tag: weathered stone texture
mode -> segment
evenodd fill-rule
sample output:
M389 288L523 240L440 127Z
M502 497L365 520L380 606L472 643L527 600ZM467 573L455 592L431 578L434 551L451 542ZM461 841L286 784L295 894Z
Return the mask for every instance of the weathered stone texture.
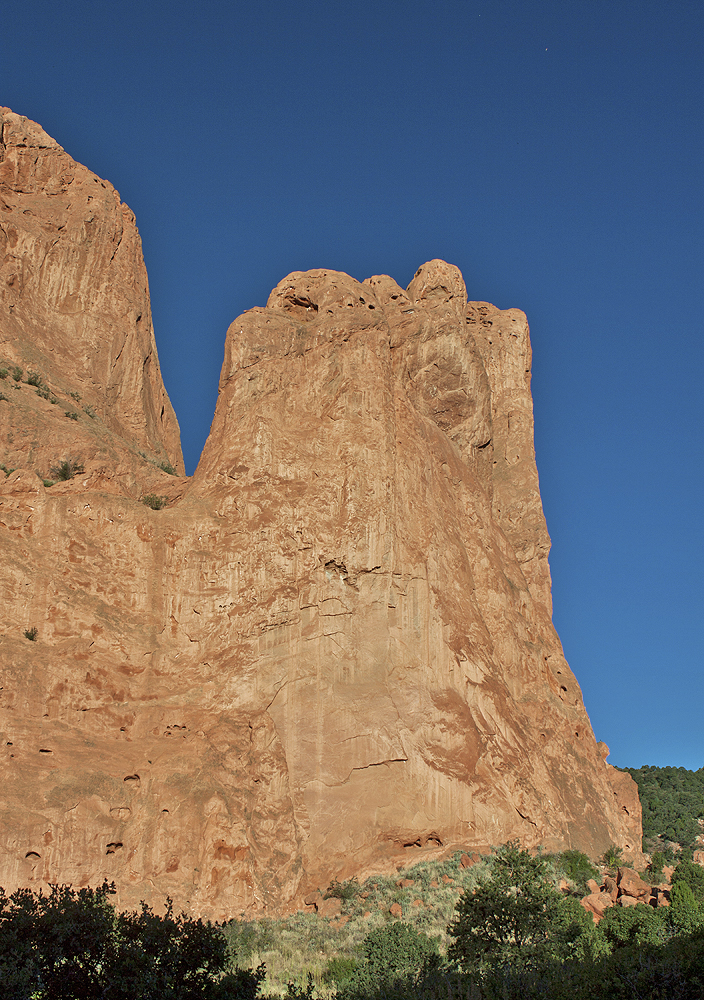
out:
M183 473L178 424L161 379L152 324L146 271L134 216L111 185L77 163L35 123L0 106L0 361L40 374L63 405L49 418L50 402L33 400L35 412L25 412L22 430L15 430L15 441L8 441L7 415L0 411L0 439L8 466L29 460L44 470L75 441L75 429L59 418L69 406L83 417L88 405L105 431L98 444L95 427L83 430L90 459L98 460L106 447L121 454L117 464L127 463L126 446L172 464ZM70 394L80 395L80 406ZM110 471L116 471L114 453Z
M295 905L331 879L458 846L475 849L517 837L526 845L571 846L599 854L612 842L634 852L639 846L639 814L633 782L605 764L551 621L547 538L534 459L528 324L523 313L468 301L459 270L439 260L422 266L405 292L386 275L360 283L343 273L321 270L291 274L274 289L266 307L245 312L228 329L218 403L208 442L193 480L169 477L135 458L137 444L178 464L177 431L158 372L142 258L132 218L111 188L80 167L38 129L5 111L3 178L9 176L14 246L33 246L56 198L71 196L73 229L62 260L44 279L37 264L22 287L36 290L3 306L3 350L24 365L34 344L48 381L69 388L78 380L108 429L97 439L90 418L63 422L23 384L0 409L17 470L0 482L0 622L2 777L0 828L0 885L116 879L123 905L170 894L178 905L216 918ZM86 474L46 489L35 473L35 446L22 436L29 421L78 436L60 448L86 460ZM154 512L138 502L148 487L171 498L166 509ZM107 439L118 460L113 474L98 459ZM28 191L34 216L14 211ZM48 305L30 309L46 284ZM60 313L67 294L77 311ZM36 643L21 633L37 626ZM169 482L157 490L148 474Z

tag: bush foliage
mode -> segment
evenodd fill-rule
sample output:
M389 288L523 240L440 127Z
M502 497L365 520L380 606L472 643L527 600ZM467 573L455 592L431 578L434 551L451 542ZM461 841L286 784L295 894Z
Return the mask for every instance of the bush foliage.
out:
M226 940L219 926L173 913L170 899L162 917L143 904L137 913L117 913L109 901L115 887L106 883L96 889L52 885L48 895L21 888L8 897L0 888L0 994L7 1000L178 1000L224 1000L228 998L254 1000L265 971L229 969Z

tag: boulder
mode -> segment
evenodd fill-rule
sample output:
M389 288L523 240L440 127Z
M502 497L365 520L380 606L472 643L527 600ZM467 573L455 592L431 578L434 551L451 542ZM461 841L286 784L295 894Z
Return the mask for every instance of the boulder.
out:
M580 901L585 910L591 913L596 923L601 919L608 908L614 905L612 898L606 893L597 891L589 894Z
M339 915L341 911L342 902L340 898L334 897L325 898L319 897L315 903L316 911L319 916L331 918Z
M617 882L618 890L620 896L624 895L645 901L649 900L652 892L652 888L650 884L641 879L637 872L630 868L622 867L618 869Z
M616 880L612 876L606 875L604 878L604 882L603 891L609 894L614 902L618 896L618 885Z

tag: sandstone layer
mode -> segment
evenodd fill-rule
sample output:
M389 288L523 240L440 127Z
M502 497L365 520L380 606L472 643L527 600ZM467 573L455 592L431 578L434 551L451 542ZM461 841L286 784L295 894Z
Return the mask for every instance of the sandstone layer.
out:
M385 275L361 282L335 271L294 272L274 289L266 306L243 313L228 330L219 397L210 435L193 479L170 477L157 468L162 456L182 472L178 432L158 370L144 268L133 218L111 187L74 162L35 125L3 111L0 240L4 240L0 364L34 365L54 394L78 392L95 412L73 419L10 373L0 385L0 462L14 471L0 480L0 733L3 749L0 824L0 883L7 887L60 880L83 884L115 879L123 906L172 896L178 906L214 918L295 907L318 885L381 865L411 863L426 852L481 848L513 838L550 849L572 846L598 855L612 842L633 853L640 845L640 810L635 783L606 764L552 624L547 536L534 457L529 329L523 312L468 300L461 273L441 260L422 265L406 291ZM87 471L65 482L44 486L45 466L69 452ZM162 511L139 503L149 488L170 498Z

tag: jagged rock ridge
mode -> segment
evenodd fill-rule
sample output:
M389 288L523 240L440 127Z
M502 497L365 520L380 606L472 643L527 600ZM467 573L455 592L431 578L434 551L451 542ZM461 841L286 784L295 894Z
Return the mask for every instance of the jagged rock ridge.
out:
M74 162L35 125L3 110L0 239L4 241L0 361L35 366L55 391L92 393L96 415L72 420L22 382L0 405L0 446L17 470L0 481L3 806L0 822L0 885L115 879L124 906L170 894L178 905L215 918L298 905L310 889L347 874L459 846L475 848L517 837L525 843L603 851L611 842L637 850L641 818L634 782L605 763L551 621L549 551L534 458L528 326L523 312L468 301L461 273L440 260L422 266L406 291L385 275L358 282L339 271L294 272L275 288L266 307L246 311L228 330L216 414L193 479L168 477L156 467L162 455L182 472L176 425L159 375L149 313L146 279L133 218L113 190ZM43 232L61 233L66 219L81 219L51 280L40 281ZM85 473L47 488L37 462L71 450ZM170 498L164 510L148 510L139 496L156 489ZM85 230L84 188L102 190ZM129 248L117 271L109 271L127 237ZM67 295L80 304L78 313L61 312ZM91 264L76 272L71 261L82 253ZM39 629L35 643L21 634L30 625ZM115 253L117 216L124 230Z

